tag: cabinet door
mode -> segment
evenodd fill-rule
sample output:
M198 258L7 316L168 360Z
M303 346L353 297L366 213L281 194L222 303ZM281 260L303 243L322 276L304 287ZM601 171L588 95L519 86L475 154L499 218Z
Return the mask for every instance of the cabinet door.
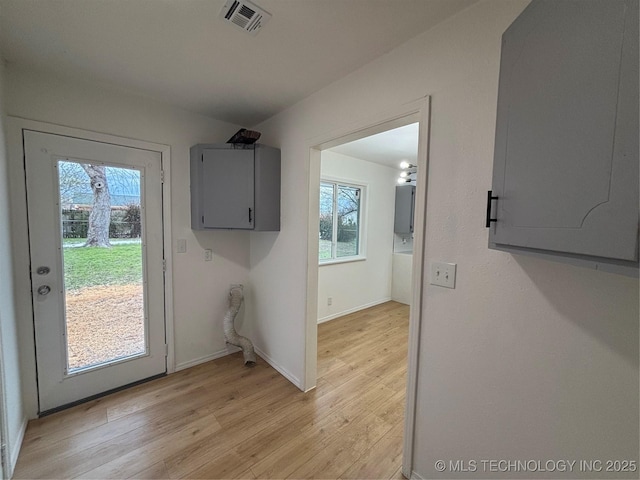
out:
M638 0L534 0L503 35L494 167L493 192L498 198L495 209L497 220L490 234L490 243L625 260L637 260L638 220Z
M254 152L251 148L246 150L234 149L207 149L203 150L202 188L204 228L219 228L252 229L254 214Z
M395 208L394 227L394 233L404 234L413 233L413 218L415 203L415 186L410 185L396 186Z

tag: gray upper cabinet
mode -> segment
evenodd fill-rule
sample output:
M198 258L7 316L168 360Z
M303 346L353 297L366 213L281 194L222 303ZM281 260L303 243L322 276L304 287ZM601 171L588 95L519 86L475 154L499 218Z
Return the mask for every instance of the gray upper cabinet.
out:
M191 192L192 228L196 230L213 229L241 229L259 231L280 231L280 150L262 145L201 144L191 147Z
M613 264L637 266L638 256L639 178L638 137L638 0L534 0L503 35L500 74L492 193L496 197L491 206L490 247L504 249L525 249Z
M415 186L411 185L403 185L401 186L396 186L395 201L394 232L400 234L406 234L413 233L413 222L415 203Z

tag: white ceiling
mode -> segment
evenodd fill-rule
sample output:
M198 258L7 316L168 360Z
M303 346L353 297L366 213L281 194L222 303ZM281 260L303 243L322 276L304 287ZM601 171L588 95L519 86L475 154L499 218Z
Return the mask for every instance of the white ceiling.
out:
M400 169L400 163L404 160L413 164L417 164L418 138L418 132L419 124L416 123L390 130L331 148L331 151L343 154L349 156L395 168Z
M250 127L344 76L470 5L477 0L254 0L257 4L274 16L255 38L217 18L225 0L0 0L0 41L3 56L7 62L59 75L90 80L156 99L222 120Z

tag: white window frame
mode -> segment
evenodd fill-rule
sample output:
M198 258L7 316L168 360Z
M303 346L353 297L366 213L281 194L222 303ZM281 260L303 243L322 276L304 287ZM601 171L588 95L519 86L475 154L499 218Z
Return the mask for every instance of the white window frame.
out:
M333 213L332 232L332 258L320 260L318 251L318 261L320 266L330 265L344 263L366 260L366 230L365 226L367 195L368 184L347 180L343 180L339 178L324 176L320 180L320 184L330 184L334 185L334 193L332 213ZM337 257L337 189L339 186L350 187L360 189L360 199L358 223L358 254L349 256Z

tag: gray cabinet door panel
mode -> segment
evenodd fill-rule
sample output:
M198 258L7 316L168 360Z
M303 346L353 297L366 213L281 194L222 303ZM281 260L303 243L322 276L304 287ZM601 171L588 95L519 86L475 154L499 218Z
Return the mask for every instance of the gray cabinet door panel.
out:
M203 154L203 161L202 176L205 181L202 186L202 208L205 228L219 228L252 229L254 214L254 150L220 149L204 149Z
M495 209L497 220L490 234L490 243L625 260L637 260L638 244L638 20L637 0L611 0L571 1L543 0L532 3L504 34L503 38L494 165L493 191L499 198Z
M415 204L415 186L411 185L396 186L395 205L394 232L400 234L406 234L413 233L413 219Z

